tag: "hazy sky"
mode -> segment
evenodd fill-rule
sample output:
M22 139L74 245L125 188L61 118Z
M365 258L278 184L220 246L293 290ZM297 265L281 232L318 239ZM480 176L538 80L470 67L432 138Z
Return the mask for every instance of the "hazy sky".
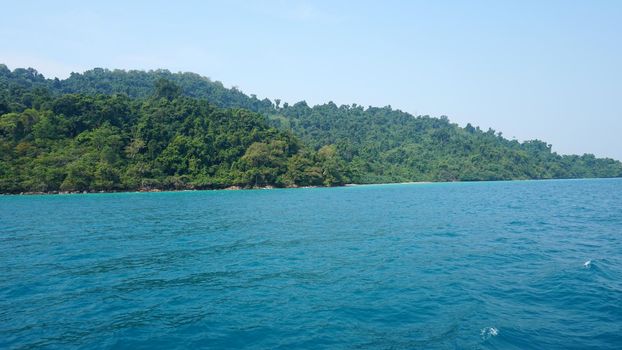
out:
M462 126L469 122L485 129L489 127L521 140L539 138L553 144L553 150L562 153L590 153L622 159L622 1L368 1L203 1L189 2L126 1L42 1L23 1L0 1L2 11L0 60L11 68L32 66L48 77L66 77L71 71L81 71L95 67L134 69L166 68L172 71L193 71L260 97L279 98L290 103L302 100L315 104L333 101L338 104L387 105L415 114L445 115Z

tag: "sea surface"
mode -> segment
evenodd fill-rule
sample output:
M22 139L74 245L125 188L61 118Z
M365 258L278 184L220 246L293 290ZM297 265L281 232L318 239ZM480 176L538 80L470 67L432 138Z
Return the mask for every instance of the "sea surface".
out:
M172 349L177 348L258 349L622 349L622 179L599 179L352 186L339 188L21 196L0 196L0 349Z

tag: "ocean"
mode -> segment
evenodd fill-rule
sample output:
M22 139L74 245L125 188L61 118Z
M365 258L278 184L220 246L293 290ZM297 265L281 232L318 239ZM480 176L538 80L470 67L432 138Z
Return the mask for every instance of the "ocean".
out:
M62 348L169 349L179 348L254 349L622 349L622 179L526 181L375 185L332 188L61 195L0 196L0 349Z

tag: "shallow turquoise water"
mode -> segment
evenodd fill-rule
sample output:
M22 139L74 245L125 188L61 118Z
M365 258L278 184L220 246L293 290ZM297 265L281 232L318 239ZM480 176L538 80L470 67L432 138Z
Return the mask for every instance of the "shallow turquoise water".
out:
M43 196L0 196L0 348L229 348L498 349L622 349L622 179L392 185L382 185L321 189L104 194Z

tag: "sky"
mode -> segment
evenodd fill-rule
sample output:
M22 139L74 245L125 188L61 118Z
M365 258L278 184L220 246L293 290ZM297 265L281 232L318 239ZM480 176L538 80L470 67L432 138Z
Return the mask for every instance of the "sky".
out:
M3 14L0 24L0 62L12 68L33 67L46 76L63 78L95 67L127 69L164 69L195 72L238 88L247 93L291 103L304 100L311 105L332 101L339 105L355 103L365 106L390 106L417 115L448 116L451 121L463 126L470 123L483 129L493 128L509 139L541 139L553 145L553 150L562 154L593 154L622 160L622 1L585 0L545 1L514 0L500 1L194 1L0 1Z

